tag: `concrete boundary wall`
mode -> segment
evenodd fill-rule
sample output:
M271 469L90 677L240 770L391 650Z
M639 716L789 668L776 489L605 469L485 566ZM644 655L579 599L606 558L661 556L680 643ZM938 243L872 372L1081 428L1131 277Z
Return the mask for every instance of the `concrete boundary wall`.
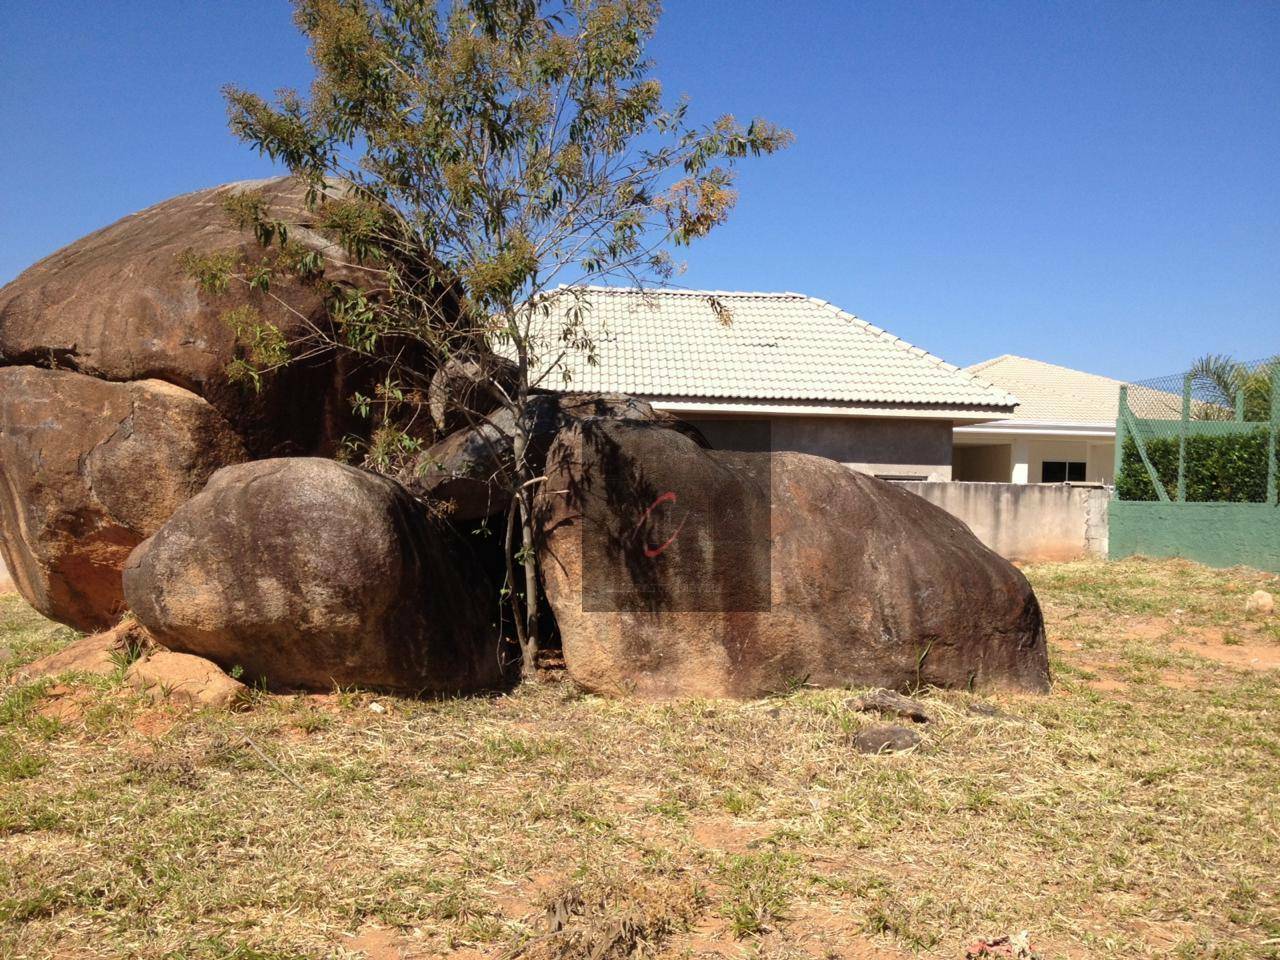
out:
M1109 491L1101 486L1088 486L961 482L902 482L900 486L930 501L963 521L985 545L1010 560L1029 561L1053 561L1077 559L1088 556L1107 556Z
M1110 557L1115 558L1136 555L1155 557L1181 557L1216 567L1243 565L1280 574L1280 507L1257 503L1240 503L1132 501L1116 501L1111 504L1112 528L1110 542Z

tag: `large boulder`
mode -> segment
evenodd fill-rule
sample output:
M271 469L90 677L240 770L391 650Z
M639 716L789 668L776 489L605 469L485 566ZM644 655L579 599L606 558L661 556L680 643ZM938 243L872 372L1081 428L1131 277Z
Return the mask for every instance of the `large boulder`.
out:
M172 198L88 235L35 264L0 290L0 365L58 366L110 381L163 380L185 388L209 401L237 430L253 457L300 453L330 454L353 425L347 395L348 361L333 353L293 364L265 378L260 391L228 378L227 366L238 354L237 338L223 315L234 308L251 306L292 340L325 316L326 284L275 279L268 294L233 283L220 295L202 290L179 262L186 250L202 255L226 250L253 264L267 256L252 234L233 225L224 208L225 198L248 189L259 189L272 216L294 223L290 240L326 254L326 280L352 281L358 276L334 245L309 228L313 218L305 203L305 187L292 179L278 179L225 185Z
M826 459L795 453L740 453L704 450L686 436L639 422L582 421L561 431L548 456L546 483L538 496L543 581L560 630L566 667L574 680L589 691L655 698L676 696L755 697L806 683L822 686L942 687L1044 691L1050 682L1042 615L1035 595L1020 571L981 544L963 523L917 496Z
M421 694L450 694L496 687L503 681L498 594L462 541L394 481L329 460L288 457L239 465L216 472L205 490L182 506L157 534L135 550L124 573L125 597L138 620L168 649L208 658L226 669L243 668L245 678L279 687L322 689L351 685Z
M45 616L87 631L114 625L124 608L120 574L131 550L161 527L178 506L201 489L215 469L245 459L246 451L227 421L207 402L185 389L157 380L113 384L74 372L23 367L0 368L0 553L22 595Z
M510 506L510 480L514 466L515 417L509 408L504 407L470 426L454 432L420 454L411 475L405 479L412 492L423 498L452 503L452 516L459 520L473 520L503 512ZM540 393L531 397L528 404L530 446L527 455L531 471L536 474L542 470L549 449L558 432L570 424L597 418L649 422L681 432L703 447L709 445L696 428L670 414L654 409L648 402L622 394L566 394Z

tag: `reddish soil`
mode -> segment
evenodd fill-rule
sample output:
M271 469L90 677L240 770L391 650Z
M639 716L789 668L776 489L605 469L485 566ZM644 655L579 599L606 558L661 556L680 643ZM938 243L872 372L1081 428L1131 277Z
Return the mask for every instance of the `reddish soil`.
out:
M416 944L409 938L394 929L367 924L354 935L340 943L343 949L362 955L368 960L415 960L431 955L424 946ZM461 958L463 952L457 952L449 955Z
M1280 669L1280 644L1272 642L1246 642L1238 644L1224 644L1219 638L1218 642L1187 640L1177 641L1172 644L1172 648L1177 651L1190 653L1213 660L1236 668L1263 671Z
M704 847L732 854L740 854L746 852L768 836L770 831L763 825L726 820L701 821L694 824L691 831L694 840Z

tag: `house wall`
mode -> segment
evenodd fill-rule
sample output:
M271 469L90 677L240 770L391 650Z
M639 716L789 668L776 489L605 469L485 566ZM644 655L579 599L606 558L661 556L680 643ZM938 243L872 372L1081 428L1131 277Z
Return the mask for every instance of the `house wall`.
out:
M1090 442L1088 455L1087 482L1094 483L1114 484L1114 466L1115 444L1113 440L1108 442Z
M1085 482L1111 484L1114 480L1114 442L1109 440L1077 439L1029 435L978 444L964 442L956 444L953 456L953 479L974 482L1012 482L1018 484L1035 484L1041 482L1044 461L1078 461L1086 463Z
M1007 483L901 483L906 489L930 501L963 521L984 544L1007 559L1025 561L1056 561L1108 555L1109 493L1105 488L1061 485L1022 485Z
M753 418L701 415L684 417L702 430L713 447L730 450L759 450L792 451L817 455L840 462L860 471L877 475L949 481L952 467L952 425L949 421L884 418L784 416Z
M1097 443L1086 440L1075 440L1035 438L1026 441L1027 447L1028 483L1040 483L1043 461L1082 461L1086 463L1085 483L1111 483L1114 464L1114 443Z
M953 452L953 462L952 479L959 481L1009 483L1011 478L1012 462L1012 449L1010 444L984 444L982 445L955 445Z

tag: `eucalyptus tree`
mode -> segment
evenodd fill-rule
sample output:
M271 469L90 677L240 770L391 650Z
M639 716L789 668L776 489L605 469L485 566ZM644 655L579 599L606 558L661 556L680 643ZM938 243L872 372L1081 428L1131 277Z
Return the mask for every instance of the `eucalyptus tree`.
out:
M282 345L280 334L241 314L233 320L243 344L242 374L254 381L318 344L367 356L383 365L379 389L352 402L378 419L362 457L382 470L416 451L422 440L405 427L405 407L419 402L432 368L451 357L475 361L494 347L514 361L515 377L498 375L483 361L477 367L485 389L516 416L507 552L523 569L523 586L509 582L526 675L539 645L536 559L531 507L538 482L527 460L531 390L571 383L570 349L594 362L594 338L582 289L590 282L662 283L679 269L672 253L724 223L735 204L734 173L737 160L775 152L791 142L791 134L760 118L744 124L728 114L703 125L691 122L687 100L668 105L645 51L661 16L657 0L295 0L295 21L308 40L316 77L306 93L284 90L270 100L245 89L226 88L231 131L306 183L315 226L336 243L333 250L296 244L297 228L245 193L228 203L230 214L274 253L262 266L220 265L207 258L188 266L207 283L245 282L269 293L273 275L288 273L320 281L339 257L362 272L359 283L331 282L329 322L307 328L312 345Z

